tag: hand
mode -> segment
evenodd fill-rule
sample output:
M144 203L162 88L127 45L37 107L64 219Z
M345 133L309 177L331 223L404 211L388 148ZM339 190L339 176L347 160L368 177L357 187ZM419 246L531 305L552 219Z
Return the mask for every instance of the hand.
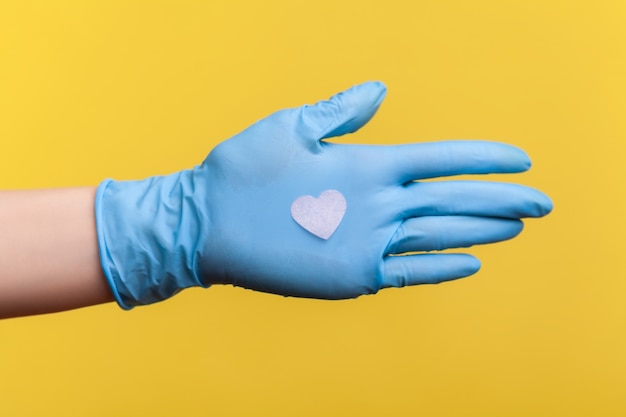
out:
M521 217L540 217L551 211L551 201L538 191L520 185L478 181L419 182L426 179L461 174L510 173L528 170L531 163L523 151L505 144L477 141L457 141L391 146L365 146L330 143L325 139L356 131L373 116L385 95L384 85L370 81L314 105L280 111L260 121L234 137L218 145L198 168L136 182L103 182L98 191L96 209L102 265L120 305L127 307L159 301L186 287L196 285L229 284L282 295L330 299L352 298L376 292L382 288L440 282L471 275L480 268L479 260L468 254L405 254L469 246L512 238L522 230Z

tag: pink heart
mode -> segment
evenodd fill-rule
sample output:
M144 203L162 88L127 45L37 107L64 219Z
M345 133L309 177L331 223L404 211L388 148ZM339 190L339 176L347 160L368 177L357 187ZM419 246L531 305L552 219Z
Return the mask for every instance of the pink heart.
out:
M302 227L309 232L316 236L326 240L333 234L341 222L345 214L347 206L346 199L339 191L333 190L326 190L320 194L318 198L308 195L297 198L291 205L291 214L293 219Z

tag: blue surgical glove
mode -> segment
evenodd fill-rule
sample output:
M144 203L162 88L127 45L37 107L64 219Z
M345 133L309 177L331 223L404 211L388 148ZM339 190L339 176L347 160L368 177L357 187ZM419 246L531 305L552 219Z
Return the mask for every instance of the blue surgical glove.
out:
M129 182L103 181L96 196L96 218L102 266L118 303L124 308L160 301L187 287L226 284L288 296L334 299L352 298L377 292L382 288L441 282L471 275L479 269L480 262L469 254L422 253L510 239L522 230L521 218L547 215L553 205L545 195L533 189L514 184L478 181L419 181L424 179L461 174L513 173L527 170L531 163L524 152L506 144L478 141L453 141L393 146L364 146L332 143L324 140L356 131L374 115L387 91L382 83L370 82L356 86L317 104L279 111L217 146L200 166L170 175Z

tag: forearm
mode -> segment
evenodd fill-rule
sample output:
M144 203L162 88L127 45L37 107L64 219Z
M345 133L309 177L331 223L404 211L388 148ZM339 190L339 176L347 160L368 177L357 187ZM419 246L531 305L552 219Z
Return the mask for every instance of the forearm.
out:
M0 191L0 318L55 312L114 301L100 265L94 215L94 202L95 188L74 188L24 191Z

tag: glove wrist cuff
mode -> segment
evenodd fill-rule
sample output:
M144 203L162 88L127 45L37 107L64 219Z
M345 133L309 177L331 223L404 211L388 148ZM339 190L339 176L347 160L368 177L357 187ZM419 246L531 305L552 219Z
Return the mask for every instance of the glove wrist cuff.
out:
M202 249L199 245L206 240L201 213L194 201L193 194L197 191L193 179L193 171L182 171L168 176L154 177L139 181L119 181L105 180L98 187L95 206L97 230L101 262L105 276L120 307L127 310L134 306L154 303L170 297L185 288L193 286L205 286L200 280L196 272L197 259Z

